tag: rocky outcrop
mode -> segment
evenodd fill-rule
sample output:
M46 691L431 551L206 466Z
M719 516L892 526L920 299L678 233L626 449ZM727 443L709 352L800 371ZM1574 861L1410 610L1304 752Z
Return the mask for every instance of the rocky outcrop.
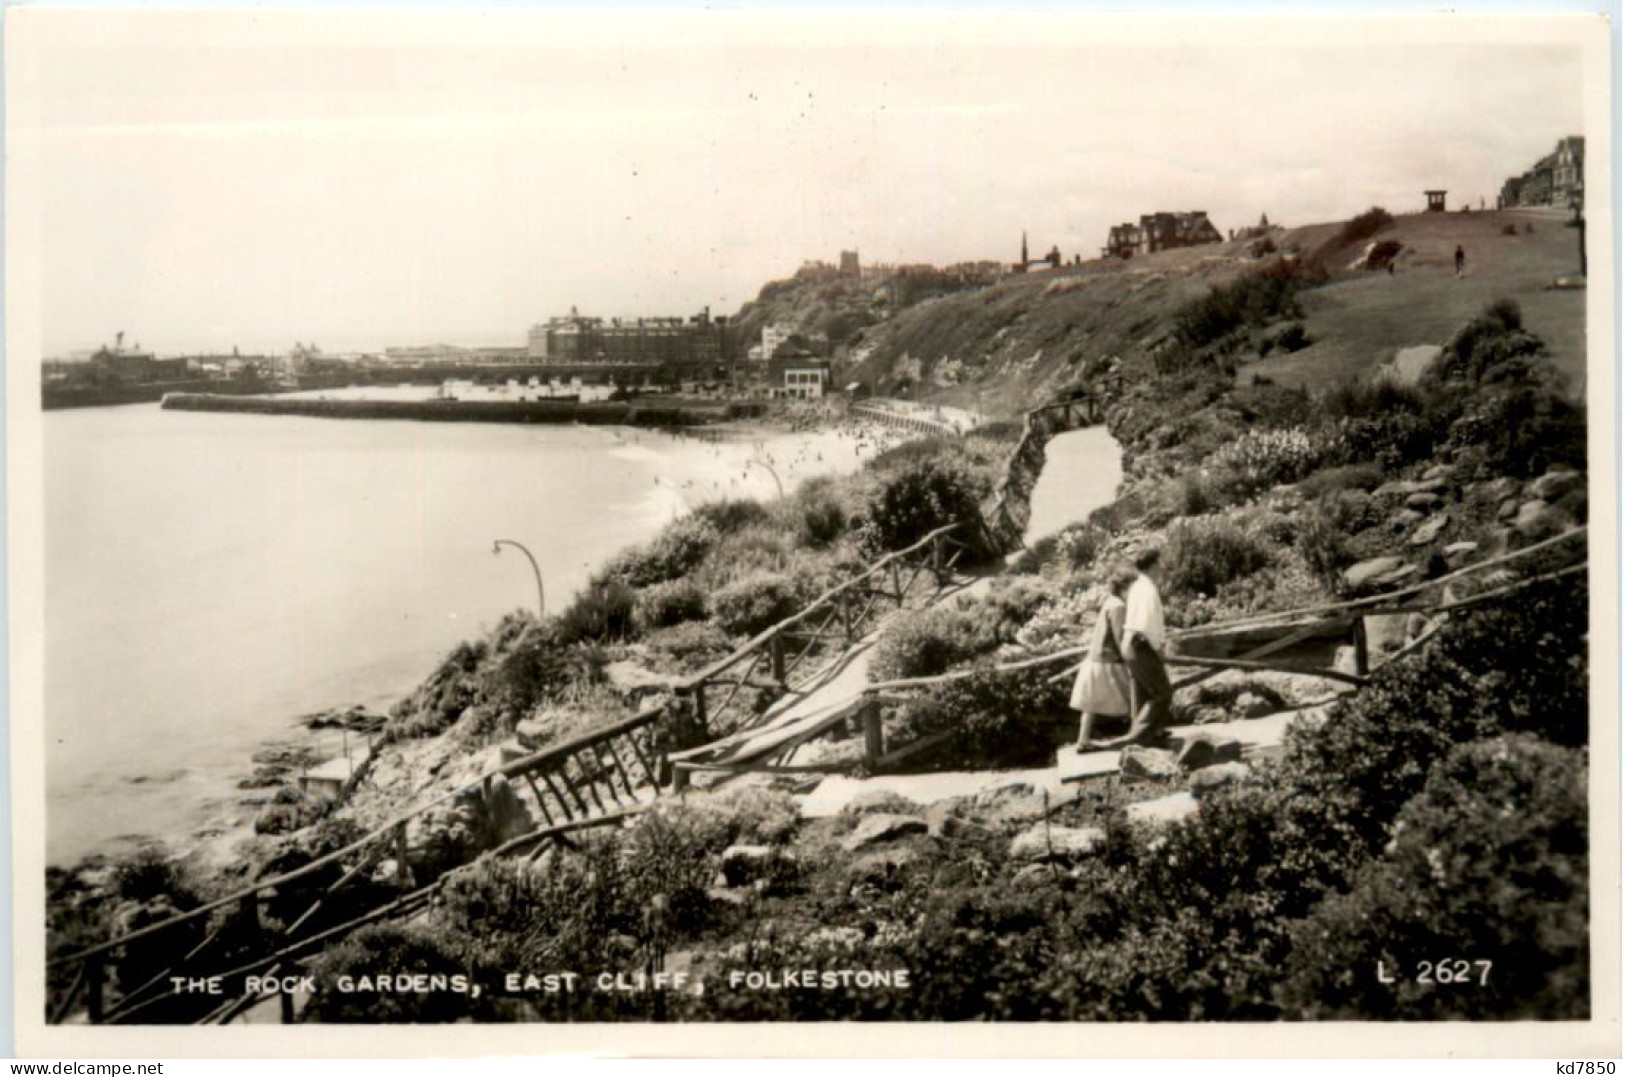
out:
M1122 749L1119 765L1121 775L1126 779L1167 780L1177 778L1182 774L1173 752L1162 749L1131 746Z
M882 843L917 834L924 834L928 829L926 821L918 816L883 813L865 815L855 829L841 841L842 848L850 852L861 850Z
M1243 762L1223 762L1193 771L1188 778L1189 791L1199 800L1217 790L1242 780L1249 772L1249 767Z
M1206 733L1197 733L1186 739L1180 746L1177 752L1176 760L1180 768L1187 773L1217 764L1235 762L1241 760L1242 746L1238 739Z
M1103 848L1107 840L1106 830L1095 827L1068 827L1050 826L1040 823L1028 829L1012 840L1008 853L1012 860L1035 862L1055 860L1064 861L1076 861L1091 856Z
M1169 796L1141 802L1128 806L1126 814L1130 822L1150 826L1164 826L1189 818L1199 810L1199 803L1190 792L1180 792Z

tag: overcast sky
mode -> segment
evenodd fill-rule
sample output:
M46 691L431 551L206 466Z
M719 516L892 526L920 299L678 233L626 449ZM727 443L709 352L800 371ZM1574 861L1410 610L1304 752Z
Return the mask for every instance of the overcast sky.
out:
M11 212L38 213L41 338L48 354L93 347L121 328L150 349L288 349L296 339L336 349L438 341L522 344L527 325L571 307L606 315L728 313L801 262L857 246L866 261L1013 260L1024 228L1036 256L1055 242L1066 256L1096 253L1109 224L1155 210L1206 209L1221 230L1256 221L1261 211L1289 225L1346 217L1373 204L1418 210L1426 186L1493 203L1500 181L1583 128L1580 53L1537 32L1493 33L1388 30L1364 37L1345 26L1310 24L1287 41L1280 23L1105 25L1053 18L991 22L920 15L872 24L851 11L822 18L640 12L614 22L529 12L472 17L221 13L201 17L12 10L7 31L12 167L36 166L38 200L13 201Z

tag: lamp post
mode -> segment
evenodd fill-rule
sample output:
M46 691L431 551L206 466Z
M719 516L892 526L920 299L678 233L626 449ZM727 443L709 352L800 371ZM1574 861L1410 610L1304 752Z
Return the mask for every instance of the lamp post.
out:
M538 618L545 616L545 596L542 577L536 560L529 550L522 544L514 540L498 539L493 542L492 551L493 555L500 555L501 547L505 545L511 546L523 553L531 565L535 579L538 597Z

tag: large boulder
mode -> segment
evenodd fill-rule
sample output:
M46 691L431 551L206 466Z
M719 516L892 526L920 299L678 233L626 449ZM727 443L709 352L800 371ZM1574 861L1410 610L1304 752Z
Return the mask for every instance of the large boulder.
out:
M1037 823L1013 839L1009 848L1009 856L1015 860L1035 862L1051 860L1072 861L1083 859L1094 854L1104 847L1107 840L1106 830L1096 827L1060 827Z
M1193 796L1199 799L1218 789L1239 781L1249 773L1250 768L1243 762L1223 762L1201 768L1192 772L1188 779L1188 787Z
M1425 519L1424 513L1411 508L1404 508L1393 514L1387 521L1387 526L1390 531L1396 534L1409 532L1411 528Z
M972 803L972 814L979 820L989 825L1022 824L1045 813L1049 806L1041 790L1029 782L1016 780L979 792Z
M1216 764L1240 761L1243 747L1238 739L1207 733L1195 733L1185 740L1178 749L1176 760L1180 768L1186 773Z
M1165 780L1180 777L1181 771L1172 751L1131 745L1123 749L1120 756L1119 768L1123 778L1138 779Z
M1358 562L1343 572L1344 585L1353 593L1377 589L1397 581L1417 570L1398 556L1383 556Z
M1555 501L1576 490L1584 489L1586 482L1585 474L1571 470L1558 470L1554 469L1534 480L1528 487L1528 491L1533 497L1550 502Z
M857 826L841 842L842 847L848 851L855 851L910 835L927 833L928 827L926 821L918 816L883 813L865 815Z
M1530 500L1522 504L1512 522L1513 529L1524 539L1530 542L1536 542L1559 534L1573 525L1572 519L1564 512L1540 500Z
M1509 477L1503 476L1496 479L1475 484L1471 489L1474 495L1485 502L1501 502L1509 498L1514 498L1519 490L1519 482Z
M537 751L546 746L554 738L554 729L550 724L534 718L528 718L519 722L515 728L515 737L520 747L532 752Z
M1180 792L1172 795L1129 805L1125 812L1130 822L1155 826L1169 825L1187 818L1199 811L1199 803L1190 792Z
M721 855L721 871L725 884L729 887L737 887L750 884L770 876L781 860L790 860L794 857L787 851L768 845L747 844L729 846Z
M885 789L870 789L857 794L841 809L843 814L852 815L866 815L882 813L903 815L917 813L921 808L916 802L896 792Z
M1373 492L1373 496L1403 499L1418 493L1438 493L1446 488L1447 484L1443 477L1413 481L1403 480L1389 481L1377 487Z
M1416 511L1426 513L1440 505L1442 500L1438 494L1433 492L1418 492L1407 497L1404 503L1406 508Z
M1419 527L1409 540L1409 546L1424 546L1432 543L1439 537L1450 522L1450 515L1446 512L1434 516Z

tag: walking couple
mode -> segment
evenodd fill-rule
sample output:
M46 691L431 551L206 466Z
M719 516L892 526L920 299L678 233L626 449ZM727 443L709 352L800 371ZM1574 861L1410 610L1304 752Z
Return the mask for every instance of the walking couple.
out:
M1108 583L1110 592L1098 615L1085 662L1078 673L1070 701L1072 708L1082 712L1078 749L1085 751L1112 749L1131 744L1148 744L1160 739L1171 724L1172 690L1162 656L1167 642L1161 597L1157 584L1159 552L1150 548L1135 558L1132 565L1115 568ZM1103 740L1094 739L1102 719L1122 719L1129 727L1123 735Z

